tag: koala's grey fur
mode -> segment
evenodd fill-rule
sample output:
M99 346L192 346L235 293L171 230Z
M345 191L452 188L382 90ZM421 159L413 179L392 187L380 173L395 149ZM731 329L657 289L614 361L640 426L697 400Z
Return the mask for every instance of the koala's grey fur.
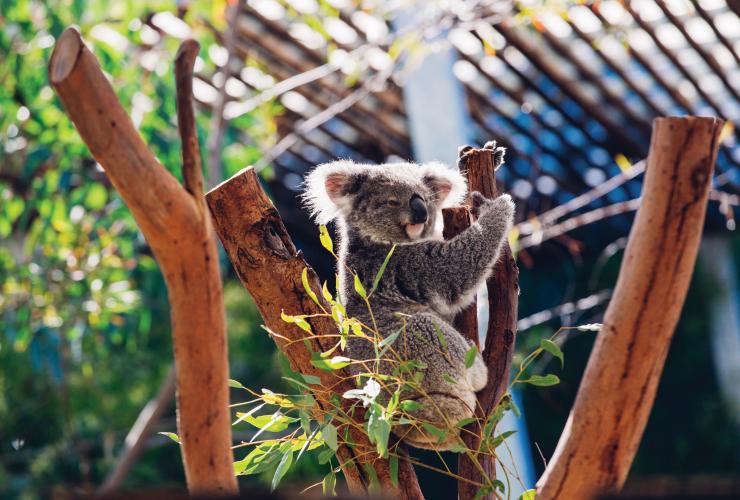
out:
M471 303L478 288L490 274L512 223L514 204L507 194L490 201L475 191L471 196L478 218L467 230L450 240L442 241L441 208L458 204L464 199L467 189L465 181L459 173L437 163L421 165L402 163L375 165L354 164L350 160L319 165L307 178L305 199L317 221L322 224L337 219L340 238L339 263L340 295L349 315L372 327L372 319L363 300L354 290L352 269L360 278L366 291L370 291L374 278L393 245L397 245L377 289L370 298L374 320L381 335L386 337L406 327L393 346L402 358L420 360L426 367L421 385L430 398L404 393L404 399L417 399L422 405L415 416L447 430L461 419L472 417L476 402L475 392L483 388L487 380L487 370L479 353L470 369L466 369L464 359L472 344L451 326L455 314ZM408 443L420 448L447 449L457 440L453 432L443 444L425 433L410 429L401 437ZM413 195L422 197L429 216L419 234L412 234L410 202ZM347 345L351 359L372 361L375 357L374 347L369 341L353 337ZM390 362L380 364L380 372L391 373L394 366ZM355 372L369 370L354 363ZM498 164L504 159L500 151Z

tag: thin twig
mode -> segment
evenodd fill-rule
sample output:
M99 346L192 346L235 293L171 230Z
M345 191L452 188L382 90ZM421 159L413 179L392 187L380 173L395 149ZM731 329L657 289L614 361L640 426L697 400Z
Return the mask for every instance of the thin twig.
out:
M124 446L115 465L110 472L102 486L98 490L98 494L108 493L118 489L144 450L146 442L153 431L157 422L174 400L176 385L176 373L174 367L172 367L158 392L156 396L147 403L139 414L135 422L129 431L124 441Z
M564 303L552 308L544 310L529 316L518 321L518 329L520 332L541 324L546 322L555 317L573 313L590 309L608 301L612 294L612 289L606 289L575 301Z

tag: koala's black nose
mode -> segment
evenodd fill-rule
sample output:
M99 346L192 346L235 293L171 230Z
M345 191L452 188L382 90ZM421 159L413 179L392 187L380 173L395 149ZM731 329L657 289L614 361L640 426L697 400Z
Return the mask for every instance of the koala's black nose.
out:
M426 222L428 215L427 209L425 204L422 198L418 195L414 195L410 201L410 207L411 213L412 223L417 224Z

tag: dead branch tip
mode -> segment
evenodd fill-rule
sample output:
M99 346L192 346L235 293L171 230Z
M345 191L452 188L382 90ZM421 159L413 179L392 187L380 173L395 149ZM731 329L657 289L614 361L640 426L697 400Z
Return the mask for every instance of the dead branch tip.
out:
M80 33L75 27L68 27L62 34L57 42L50 58L48 70L52 84L58 83L66 79L76 64L81 50L84 46Z

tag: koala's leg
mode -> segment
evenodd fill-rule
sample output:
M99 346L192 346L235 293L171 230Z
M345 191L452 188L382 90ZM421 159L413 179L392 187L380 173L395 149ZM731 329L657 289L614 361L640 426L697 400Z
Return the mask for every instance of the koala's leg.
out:
M447 439L439 444L437 438L419 429L407 429L403 438L414 446L425 448L446 449L457 439L460 430L453 427L461 420L473 416L476 403L475 391L486 385L487 369L478 353L471 368L465 368L465 356L472 344L450 325L436 315L429 313L413 314L407 321L405 334L397 340L396 350L404 359L414 359L421 362L426 366L423 378L420 383L421 393L403 395L407 399L416 399L422 406L413 415L421 421L430 423L436 427L449 430Z

